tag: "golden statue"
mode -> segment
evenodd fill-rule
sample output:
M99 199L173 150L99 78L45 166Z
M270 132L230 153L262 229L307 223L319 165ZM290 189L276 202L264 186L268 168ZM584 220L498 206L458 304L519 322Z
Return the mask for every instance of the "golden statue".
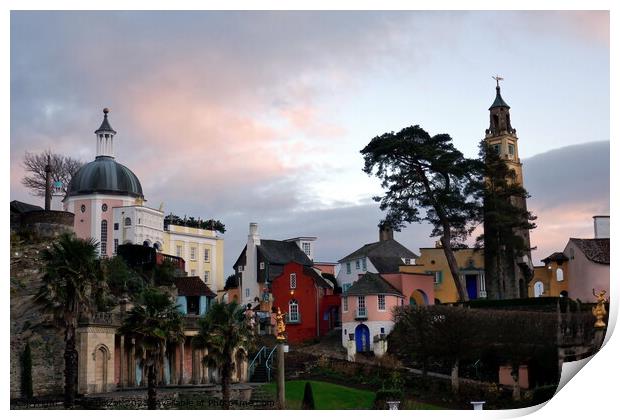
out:
M282 341L286 340L286 338L284 334L285 332L285 324L284 320L286 315L286 313L282 313L279 307L277 309L276 319L277 337L276 335L277 340L281 340Z
M592 292L597 299L596 307L595 305L592 309L592 314L596 317L596 321L594 325L595 328L605 328L606 326L605 322L602 320L607 313L605 308L605 304L607 300L605 297L606 292L607 291L603 290L597 294L593 288Z

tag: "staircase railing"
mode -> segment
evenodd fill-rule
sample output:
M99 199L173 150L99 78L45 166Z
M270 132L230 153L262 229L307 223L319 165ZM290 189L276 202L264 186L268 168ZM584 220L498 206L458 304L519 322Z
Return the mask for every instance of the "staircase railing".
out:
M267 381L270 382L271 380L271 372L273 365L274 354L276 349L277 349L277 345L271 349L271 350L266 359L265 365L267 369Z
M257 365L262 363L263 358L267 355L268 348L266 346L262 346L258 351L251 362L248 367L248 380L251 380L252 376Z

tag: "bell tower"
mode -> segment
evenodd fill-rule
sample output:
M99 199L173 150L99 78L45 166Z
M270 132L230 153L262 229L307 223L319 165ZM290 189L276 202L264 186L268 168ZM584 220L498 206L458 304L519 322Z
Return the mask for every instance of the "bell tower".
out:
M485 139L488 145L492 147L500 157L516 174L515 180L519 185L523 186L523 182L522 165L519 158L518 147L518 138L516 134L516 130L512 126L510 116L510 107L504 100L501 95L501 89L499 83L503 78L495 75L496 84L496 97L489 109L490 115L490 123L489 127L486 131Z
M104 116L103 120L99 128L95 131L97 142L97 152L96 157L104 156L114 158L114 154L113 139L117 131L113 130L108 120L109 107L103 109Z
M510 242L499 239L492 239L490 237L501 238L502 226L490 226L485 217L485 275L487 282L488 299L500 299L523 298L527 297L527 286L533 274L533 265L531 260L529 229L512 229L513 234L522 238L526 250L518 253L512 246ZM496 86L496 96L489 110L489 127L485 133L485 142L496 152L499 157L515 175L507 179L508 184L514 183L522 187L524 186L522 164L519 157L518 139L516 129L511 125L510 106L502 99L500 83L503 77L495 76ZM527 204L525 196L511 196L510 201L514 207L527 211ZM487 247L487 243L492 246Z

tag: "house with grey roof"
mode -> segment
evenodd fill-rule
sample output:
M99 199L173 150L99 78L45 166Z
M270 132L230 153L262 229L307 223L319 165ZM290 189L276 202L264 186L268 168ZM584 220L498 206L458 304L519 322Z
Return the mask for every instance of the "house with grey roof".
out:
M360 276L367 272L382 273L398 273L401 265L415 264L415 260L418 256L394 239L393 234L393 230L387 226L381 226L380 230L378 242L366 244L338 261L340 266L337 278L338 283L342 288L344 292L355 283Z

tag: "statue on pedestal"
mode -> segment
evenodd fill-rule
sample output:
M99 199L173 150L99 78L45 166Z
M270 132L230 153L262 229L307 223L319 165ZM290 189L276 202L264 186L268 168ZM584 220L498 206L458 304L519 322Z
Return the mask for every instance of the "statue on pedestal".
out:
M595 328L602 328L600 329L607 327L604 321L604 317L607 313L605 307L605 303L608 301L605 297L606 292L604 289L597 294L593 288L592 292L597 299L596 307L595 305L592 309L592 314L596 317L596 321L594 325Z
M282 313L279 307L277 309L276 318L277 340L281 340L282 341L286 340L285 333L285 324L284 320L286 315L286 313Z

